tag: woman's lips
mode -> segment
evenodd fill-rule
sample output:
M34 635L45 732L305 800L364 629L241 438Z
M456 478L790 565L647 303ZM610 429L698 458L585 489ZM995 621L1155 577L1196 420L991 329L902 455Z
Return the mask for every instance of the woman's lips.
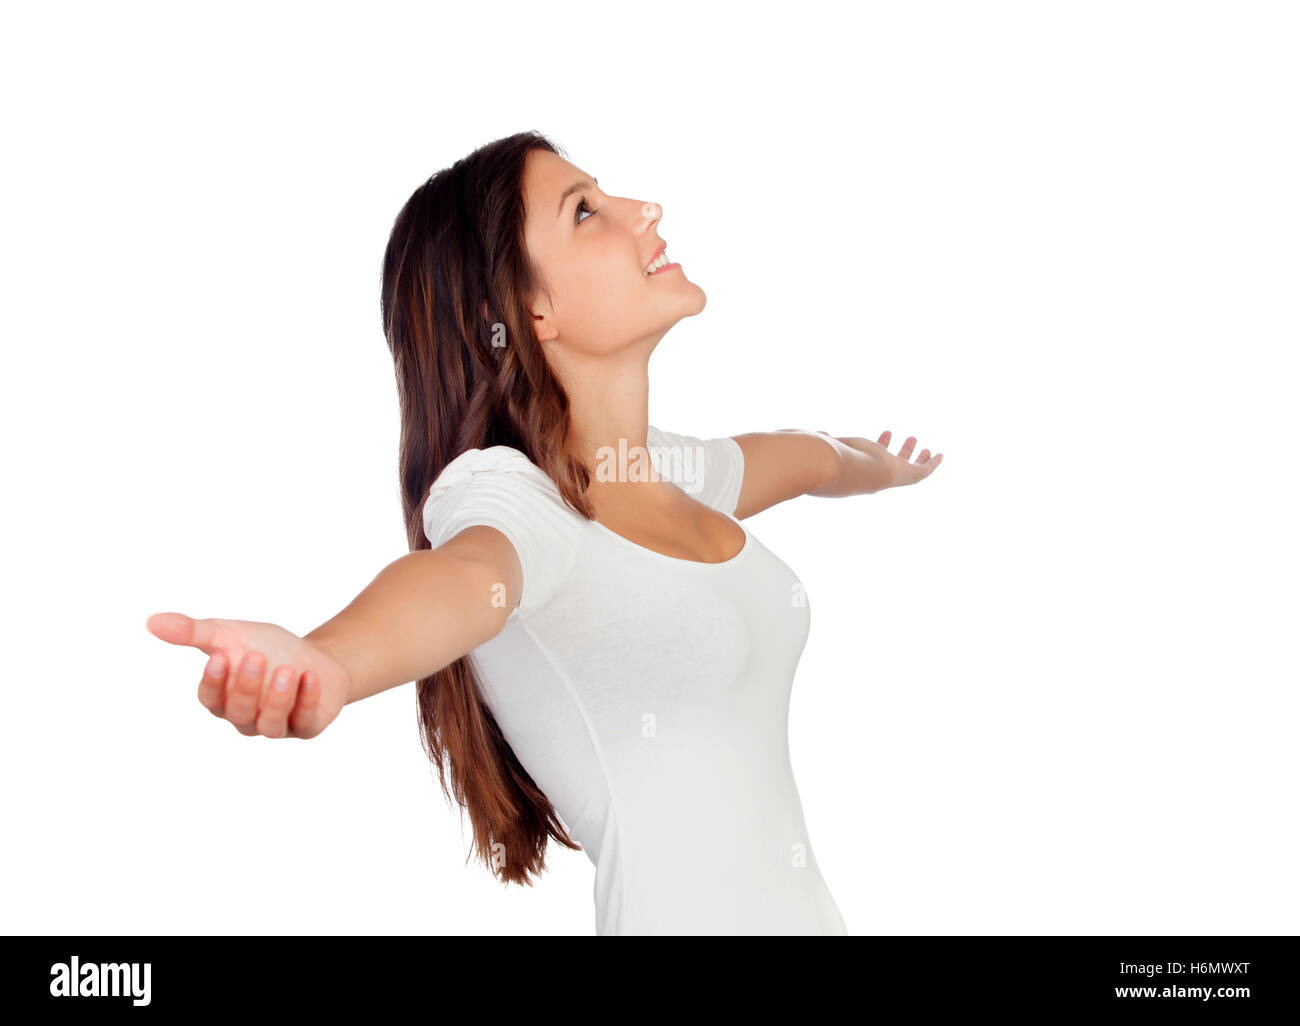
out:
M665 271L674 270L680 270L680 264L669 262L657 268L653 271L647 271L643 266L643 276L648 278L655 276ZM662 258L666 258L666 250L667 244L664 240L652 255L646 266L650 266Z
M666 241L661 243L659 247L653 252L651 257L643 267L643 274L646 270L646 268L653 264L666 249Z
M665 271L676 269L680 269L680 264L669 262L651 272L647 272L643 267L643 274L646 278L655 276ZM667 243L663 242L656 250L648 262L647 266L654 263L662 257L666 255L666 249Z

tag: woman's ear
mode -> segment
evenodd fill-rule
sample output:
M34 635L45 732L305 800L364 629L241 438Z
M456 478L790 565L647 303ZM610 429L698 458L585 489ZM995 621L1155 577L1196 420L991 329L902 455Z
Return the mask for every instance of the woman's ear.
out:
M551 341L558 337L558 331L553 324L550 318L544 314L534 313L534 332L538 341L543 343Z
M558 328L554 321L553 310L548 294L530 294L527 298L528 309L533 321L534 333L538 341L544 343L553 340L559 336Z
M534 327L540 342L550 341L558 336L558 332L546 314L533 311ZM491 325L495 325L489 308L488 301L484 299L482 309L483 319Z

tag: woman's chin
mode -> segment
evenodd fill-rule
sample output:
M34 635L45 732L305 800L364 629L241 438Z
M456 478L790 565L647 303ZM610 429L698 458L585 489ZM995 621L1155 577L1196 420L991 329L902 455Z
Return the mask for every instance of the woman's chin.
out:
M674 297L674 309L663 330L668 330L673 325L688 317L697 315L704 310L707 303L707 296L703 289L692 283L689 289L683 291L680 297Z
M704 290L699 286L692 283L692 290L698 298L692 309L684 316L692 316L702 312L707 303L707 296Z

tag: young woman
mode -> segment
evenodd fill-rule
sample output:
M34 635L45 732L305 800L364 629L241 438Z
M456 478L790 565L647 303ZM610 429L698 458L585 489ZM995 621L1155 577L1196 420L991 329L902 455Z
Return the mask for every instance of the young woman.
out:
M197 692L201 703L247 736L315 738L349 703L416 679L423 740L446 793L470 812L476 853L502 881L525 883L543 870L547 839L585 851L594 864L597 934L844 934L846 927L817 867L789 762L787 720L791 681L809 629L809 610L796 575L741 524L741 520L792 496L849 496L916 483L941 462L909 438L891 455L887 431L876 441L789 430L702 440L648 424L648 359L673 324L704 309L706 294L667 258L656 205L609 195L538 133L521 133L484 146L426 181L397 216L384 258L381 305L385 335L395 362L401 410L400 478L411 553L392 562L340 613L302 638L270 623L154 614L147 628L164 641L198 648L210 656Z

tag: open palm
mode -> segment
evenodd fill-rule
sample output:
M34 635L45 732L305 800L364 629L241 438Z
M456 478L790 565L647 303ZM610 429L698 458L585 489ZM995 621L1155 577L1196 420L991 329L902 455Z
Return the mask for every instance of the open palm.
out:
M349 697L350 681L346 668L322 648L273 623L216 618L194 619L178 612L155 613L146 623L147 630L165 642L198 648L210 657L198 688L198 700L216 716L229 720L241 734L252 736L314 738L334 720Z
M929 449L922 449L914 463L910 461L917 439L913 436L908 436L895 455L888 452L892 432L886 429L875 442L864 438L841 438L842 442L887 464L894 475L894 487L912 484L924 479L943 461L942 453L932 456Z

